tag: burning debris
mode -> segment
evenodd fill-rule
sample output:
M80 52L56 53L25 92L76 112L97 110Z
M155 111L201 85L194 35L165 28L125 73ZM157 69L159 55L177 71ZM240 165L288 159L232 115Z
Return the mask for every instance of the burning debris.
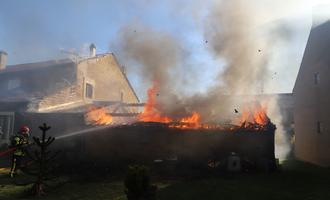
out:
M173 121L171 118L164 116L162 116L160 112L157 109L156 101L156 97L158 90L157 84L153 83L155 84L150 88L148 90L148 99L144 107L144 109L142 113L138 116L138 120L140 121L149 122L162 122L167 123Z
M113 121L113 117L108 113L108 109L105 107L100 107L92 106L94 107L90 107L89 111L85 114L85 120L86 124L97 125L110 125Z
M201 115L197 112L192 112L191 116L185 117L175 120L168 116L163 116L157 107L158 107L156 96L158 91L157 84L154 84L148 91L148 98L147 102L144 107L144 111L138 116L138 121L143 122L156 122L169 124L169 128L194 129L225 129L232 130L245 128L248 129L258 130L263 128L271 122L266 113L267 107L261 104L257 101L249 102L243 105L242 112L238 119L233 119L233 125L229 126L224 126L205 123L202 123ZM237 115L239 113L237 109L233 109Z
M267 110L266 103L262 104L257 101L248 102L244 104L240 113L236 108L234 109L235 115L231 121L231 123L224 124L214 123L207 123L202 120L200 113L193 111L190 116L179 118L164 115L160 110L160 105L157 101L158 91L158 86L155 82L147 91L148 97L146 104L140 104L144 106L143 112L137 115L135 119L129 123L124 124L134 124L134 122L139 122L140 124L157 123L162 124L170 128L181 129L205 129L226 130L230 132L243 129L254 131L259 131L265 129L270 122L270 120L266 114ZM123 125L123 123L114 123L113 117L117 117L111 115L106 107L91 107L85 115L86 124L91 125Z
M157 108L158 105L157 102L156 96L158 96L158 91L157 84L154 83L152 87L148 89L148 99L144 107L144 109L142 113L138 116L138 121L145 122L154 122L167 123L171 123L171 127L176 128L197 128L201 127L200 120L200 116L197 112L193 112L191 116L187 117L185 117L177 121L178 123L173 123L176 121L172 119L173 118L167 116L163 116Z
M249 104L244 106L240 123L243 124L243 123L248 124L266 125L269 121L269 119L266 113L266 107L263 107L259 102L255 101L256 102L249 103Z

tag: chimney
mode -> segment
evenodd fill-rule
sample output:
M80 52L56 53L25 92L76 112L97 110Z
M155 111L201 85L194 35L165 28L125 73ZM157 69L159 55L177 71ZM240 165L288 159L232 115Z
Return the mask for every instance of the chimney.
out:
M7 56L8 54L4 51L0 51L0 70L4 70L6 68L7 62Z
M96 55L96 46L92 43L89 48L90 48L90 57L95 57Z

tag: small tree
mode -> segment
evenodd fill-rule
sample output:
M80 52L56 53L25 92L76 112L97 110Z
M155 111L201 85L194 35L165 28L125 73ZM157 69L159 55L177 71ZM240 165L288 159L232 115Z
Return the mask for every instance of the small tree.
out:
M55 158L57 156L58 152L54 154L51 154L51 151L48 150L50 144L54 142L55 138L53 137L48 137L46 140L46 133L51 127L46 125L45 123L41 126L39 126L39 128L42 132L42 134L41 138L33 137L33 142L37 145L37 149L34 151L34 155L28 154L30 158L34 161L35 165L32 169L27 172L28 173L34 176L36 176L36 181L33 185L32 190L32 194L36 196L40 196L45 194L44 188L45 187L44 182L44 181L48 179L50 174L53 170L51 163Z
M144 166L140 166L136 165L134 166L129 166L129 167L125 180L125 188L126 186L125 192L128 200L155 200L156 198L156 192L157 188L155 185L151 185L150 181L150 177L148 169Z

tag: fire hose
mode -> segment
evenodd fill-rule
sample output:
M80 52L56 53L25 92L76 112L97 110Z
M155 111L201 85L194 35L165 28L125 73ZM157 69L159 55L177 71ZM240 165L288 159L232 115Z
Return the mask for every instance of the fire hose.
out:
M4 156L16 150L18 147L13 147L9 148L1 152L0 153L0 157ZM25 146L31 146L35 144L36 143L32 143L27 145Z
M65 138L81 134L88 133L86 132L101 130L106 128L111 127L111 125L107 125L107 126L94 127L92 128L81 130L73 132L63 135L55 137L56 140ZM0 157L7 155L7 154L12 152L16 150L17 147L14 147L10 148L4 151L0 152ZM32 144L28 144L27 146L33 145L36 143L30 143Z
M16 150L18 148L14 147L12 148L10 148L4 151L0 152L0 157L7 155L7 154L12 152Z
M16 150L18 147L13 147L9 148L1 152L0 153L0 157L4 156ZM28 161L24 163L23 164L23 165L28 166L32 164L33 162L33 160L29 160L31 161ZM29 144L25 146L30 146L35 144L33 143Z

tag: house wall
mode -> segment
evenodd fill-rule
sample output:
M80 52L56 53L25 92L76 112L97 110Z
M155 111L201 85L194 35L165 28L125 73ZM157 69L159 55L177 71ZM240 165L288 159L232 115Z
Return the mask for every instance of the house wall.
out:
M72 67L68 68L61 70L56 71L54 76L58 78L54 82L55 84L53 88L38 104L39 111L50 111L63 108L62 107L69 106L78 102L82 102L83 98L83 77L77 75L76 71L76 67Z
M133 90L130 85L125 75L124 75L113 54L105 54L107 55L102 55L95 58L88 59L81 62L78 66L78 79L83 82L84 88L86 87L86 83L92 84L94 88L94 92L93 97L94 100L117 101L121 101L127 103L138 103L139 101ZM133 110L137 108L128 108Z
M294 111L295 131L296 135L295 140L295 156L299 159L325 166L330 166L330 112L330 64L329 60L330 44L330 22L328 22L312 29L307 44L300 69L293 92L294 100Z
M15 72L4 73L0 74L0 88L1 98L4 99L14 100L27 99L32 100L32 104L35 104L32 109L34 111L67 102L76 100L82 97L81 89L77 83L76 69L74 63L67 63L31 70L23 70Z
M27 110L33 112L50 112L68 109L90 103L95 100L108 101L113 101L129 103L138 103L139 101L121 68L117 62L113 54L103 54L95 57L84 59L77 64L69 60L61 63L48 62L44 62L28 64L24 64L21 66L13 66L12 70L2 71L0 69L0 98L4 101L12 100L17 101L21 101L26 100L30 101ZM93 86L93 94L91 98L86 97L86 85L87 83ZM137 112L137 108L133 107L129 107L119 112Z

